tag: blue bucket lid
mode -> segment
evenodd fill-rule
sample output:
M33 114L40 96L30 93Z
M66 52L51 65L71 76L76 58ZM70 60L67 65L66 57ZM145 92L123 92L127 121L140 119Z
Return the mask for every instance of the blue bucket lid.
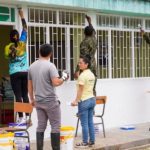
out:
M19 133L15 133L15 136L23 136L24 133L22 132L17 132Z
M7 125L12 126L26 126L28 124L24 123L20 123L22 124L18 123L10 123Z

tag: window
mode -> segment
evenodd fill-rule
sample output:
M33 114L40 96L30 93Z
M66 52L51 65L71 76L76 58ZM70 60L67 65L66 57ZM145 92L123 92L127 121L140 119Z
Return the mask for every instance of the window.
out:
M44 27L39 27L29 26L28 29L28 39L29 55L29 64L33 63L33 62L39 58L39 49L40 45L41 45L45 43L46 43L46 28Z
M59 11L59 24L71 25L75 25L84 26L85 24L85 14L83 13L76 12L72 12L66 11L68 12L63 11Z
M0 21L11 22L15 22L15 9L14 8L4 7L0 6Z
M139 32L134 32L134 52L135 58L134 56L135 68L135 77L146 77L150 76L150 45L146 43L146 42L141 36ZM150 37L150 34L149 35Z
M132 68L131 59L131 32L127 31L118 31L112 30L111 33L111 44L112 60L112 78L127 78L132 77L131 74L131 66Z
M29 52L29 64L30 64L39 58L39 49L40 45L46 43L50 43L53 47L53 57L51 60L56 66L60 74L61 74L62 70L66 69L70 71L71 80L73 80L73 76L79 57L79 49L80 43L83 37L83 28L85 24L85 13L69 11L62 11L46 9L36 8L29 8L28 16L29 24L28 22L29 27L28 29L29 35L28 33L29 39L28 38Z
M29 15L28 13L28 18L29 22L38 23L42 23L46 24L44 23L52 24L56 24L56 10L43 9L33 8L29 8L28 11Z
M138 24L142 25L142 19L136 18L123 17L123 28L134 29L138 29L138 27L139 29Z
M103 27L119 27L119 25L120 21L119 23L120 17L119 16L115 16L103 15L97 15L97 25Z
M145 20L145 28L148 30L150 30L150 20Z
M150 45L145 42L141 36L138 28L138 24L145 24L146 29L149 29L149 25L150 23L148 19L128 17L118 16L113 16L98 14L96 16L96 25L95 27L98 47L96 56L97 62L97 70L98 78L102 79L113 78L123 78L142 77L146 77L150 76ZM67 69L70 73L71 80L74 80L73 74L74 74L79 58L80 48L80 44L84 37L85 17L85 12L72 11L68 10L43 9L39 8L29 8L28 36L29 56L29 62L30 64L39 58L39 52L38 52L40 45L46 43L50 43L53 47L53 57L50 61L54 62L60 74L64 69Z
M73 80L73 75L75 71L76 67L78 63L79 58L79 54L80 44L83 38L83 29L77 28L70 28L70 62L71 66L70 64L71 76L71 80Z
M50 39L49 43L53 46L53 56L52 60L55 65L56 65L59 72L60 75L63 69L64 71L66 68L66 55L67 51L66 46L66 31L65 31L66 29L62 27L49 27L49 35Z
M143 18L122 17L114 16L103 15L99 14L101 15L97 15L97 23L98 27L97 31L98 49L97 57L98 73L98 77L101 78L121 78L142 77L148 77L150 74L150 70L149 66L150 62L150 54L149 50L150 48L149 44L147 44L141 36L140 32L138 28L138 24L143 24L144 22ZM150 29L150 22L149 20L145 20L145 27L146 29ZM115 29L114 27L118 27L116 26L120 27L119 29ZM105 31L104 27L106 27Z
M108 78L108 31L106 30L97 30L97 39L98 43L97 56L97 73L99 78Z

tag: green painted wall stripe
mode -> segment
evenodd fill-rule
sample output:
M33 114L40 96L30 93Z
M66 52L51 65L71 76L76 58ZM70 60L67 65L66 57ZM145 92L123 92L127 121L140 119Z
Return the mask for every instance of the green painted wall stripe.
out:
M150 14L137 13L129 12L119 11L105 10L101 10L100 13L111 14L119 15L128 16L141 17L150 17Z
M14 1L22 3L31 4L39 6L39 5L43 4L44 8L45 6L49 7L54 6L61 8L60 7L62 8L62 6L70 8L74 8L79 10L84 9L99 11L105 11L107 12L108 10L116 14L117 11L118 15L121 11L124 15L125 11L127 15L137 14L137 16L140 14L145 16L149 16L150 14L150 1L148 0L62 0L42 0L44 1L38 0L14 0Z

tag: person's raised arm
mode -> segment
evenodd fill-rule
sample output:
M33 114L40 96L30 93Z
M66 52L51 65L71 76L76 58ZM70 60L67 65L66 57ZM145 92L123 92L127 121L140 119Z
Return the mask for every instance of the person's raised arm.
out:
M89 26L93 28L93 36L95 36L96 32L92 24L91 17L87 15L84 17L86 18L89 25Z
M27 30L27 26L24 16L22 8L18 8L18 12L21 19L23 30Z
M91 17L87 15L84 17L86 18L89 25L90 26L92 26L93 28L91 21Z

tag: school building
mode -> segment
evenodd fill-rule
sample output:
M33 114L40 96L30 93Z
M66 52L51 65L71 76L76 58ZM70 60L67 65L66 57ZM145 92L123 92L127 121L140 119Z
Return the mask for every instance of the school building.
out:
M8 62L4 57L4 46L9 43L9 32L14 28L18 29L21 33L22 26L18 15L17 8L22 6L28 27L28 33L27 48L29 65L39 58L38 50L41 44L50 43L54 49L52 62L54 62L60 74L64 69L69 71L70 75L70 80L65 83L57 89L58 96L61 102L62 118L62 125L67 125L76 126L77 119L75 116L77 109L66 104L66 102L74 100L76 95L76 81L72 78L77 64L79 56L79 47L80 43L84 37L84 28L87 24L85 17L86 14L91 16L93 25L96 31L98 46L96 55L98 76L98 80L96 88L97 92L97 95L105 95L108 97L106 105L106 109L104 119L106 129L114 127L120 127L121 125L143 123L150 121L150 96L147 92L150 88L150 45L146 43L140 34L138 24L150 35L150 0L42 0L0 0L0 79L4 76L8 76ZM30 129L31 139L35 139L35 133L37 122L35 109L32 116L33 125ZM49 125L45 136L49 138L50 129Z

